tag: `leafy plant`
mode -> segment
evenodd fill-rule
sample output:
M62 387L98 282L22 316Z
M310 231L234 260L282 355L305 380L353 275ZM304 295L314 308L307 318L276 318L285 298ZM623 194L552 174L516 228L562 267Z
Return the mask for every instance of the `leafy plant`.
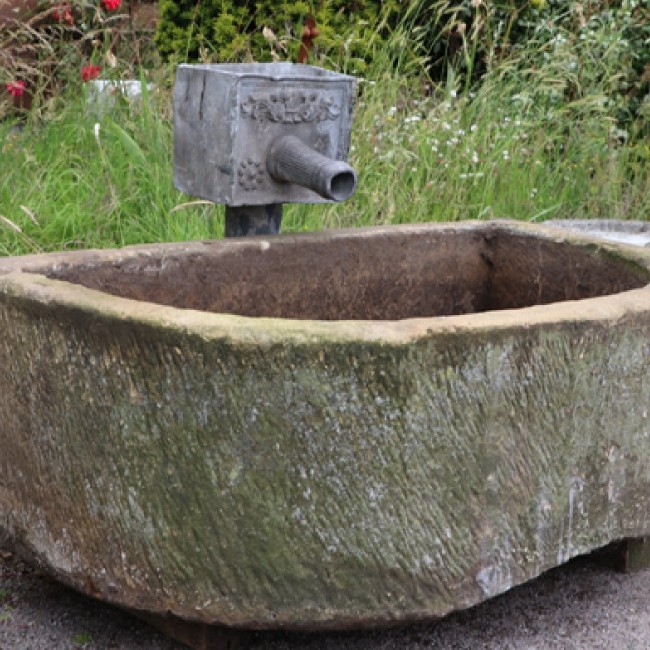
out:
M545 7L526 7L506 31L498 31L492 60L484 58L483 44L472 42L473 32L466 32L466 62L447 60L446 70L435 77L430 58L423 57L426 31L419 11L432 3L412 0L399 21L379 13L386 41L364 61L365 72L359 75L350 161L360 174L356 196L340 205L286 205L283 226L285 232L345 226L506 217L535 221L571 217L650 218L650 151L647 138L645 56L645 24L634 22L647 11L647 3L615 5L612 20L607 20L600 0L584 4L581 12L553 0ZM149 94L146 82L141 103L130 102L119 95L99 109L79 79L80 58L72 58L66 69L71 81L47 110L32 110L20 129L14 120L0 121L0 254L221 237L224 209L179 193L172 186L171 88L174 66L163 65L155 73L156 90ZM324 64L333 64L322 49L314 49ZM267 55L280 46L265 39ZM501 35L508 32L510 44L506 55ZM84 60L84 64L104 65L105 59ZM509 5L498 5L506 17ZM518 40L525 26L526 40ZM527 14L528 25L519 25Z
M90 644L93 640L92 635L85 633L77 634L73 637L73 644L84 646Z
M411 9L422 28L422 46L430 58L429 71L435 80L445 80L451 68L466 90L476 89L486 74L501 67L509 70L513 61L522 77L555 75L556 87L550 91L549 101L563 102L600 95L620 125L629 126L637 117L650 114L650 2L646 0L586 0L569 4L562 0L504 0L493 2L486 0L414 0Z
M135 31L127 29L130 19L122 0L41 0L32 13L22 13L7 19L0 33L0 86L6 89L8 96L0 94L0 118L15 109L22 109L25 113L33 106L40 111L49 101L56 103L63 87L76 86L100 76L118 77L121 73L132 77L132 66L124 65L124 57L119 67L116 52L121 49L127 58L137 63L139 59L139 47L137 43L126 43L126 32L135 38Z
M354 2L339 0L279 2L272 0L160 0L160 17L156 39L161 54L168 59L203 62L297 60L303 31L308 15L314 19L318 35L313 42L312 60L359 73L364 71L373 56L385 43L388 28L395 25L402 6L397 0L358 0Z

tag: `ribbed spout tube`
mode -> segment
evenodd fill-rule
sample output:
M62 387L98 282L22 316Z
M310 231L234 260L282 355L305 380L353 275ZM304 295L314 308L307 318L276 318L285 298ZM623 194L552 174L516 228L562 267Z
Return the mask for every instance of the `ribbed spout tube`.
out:
M312 190L324 198L338 202L342 201L348 198L356 191L357 177L355 170L344 162L330 159L311 148L295 136L288 135L280 137L273 142L269 149L267 157L267 169L269 173L276 181L294 183Z

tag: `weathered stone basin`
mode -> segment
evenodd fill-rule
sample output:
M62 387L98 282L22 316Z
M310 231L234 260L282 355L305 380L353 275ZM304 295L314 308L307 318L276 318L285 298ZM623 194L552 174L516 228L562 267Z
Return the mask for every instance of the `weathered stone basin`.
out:
M60 579L82 591L126 607L203 622L255 628L336 628L436 617L491 597L575 556L617 540L650 535L650 251L592 240L557 230L505 222L396 227L33 256L0 260L0 530Z

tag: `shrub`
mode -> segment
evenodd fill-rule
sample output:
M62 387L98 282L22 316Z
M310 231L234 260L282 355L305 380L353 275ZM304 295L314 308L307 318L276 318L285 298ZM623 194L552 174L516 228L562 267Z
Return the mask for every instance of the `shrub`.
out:
M381 28L395 22L400 12L400 2L396 0L358 0L354 2L339 0L281 2L274 0L243 1L209 0L161 0L159 21L156 39L160 53L167 59L207 62L297 60L303 27L308 16L314 17L319 36L313 43L312 57L321 64L329 62L338 67L361 73L385 39L386 31Z
M71 84L76 85L107 73L107 69L111 69L110 77L117 77L122 71L128 78L133 76L132 65L118 66L118 57L122 64L126 60L135 64L140 63L141 51L131 15L131 3L120 0L40 0L14 4L20 11L5 10L0 16L0 117L13 110L28 111L33 105L40 110L45 99L56 98L63 87Z
M549 76L549 71L554 71L555 81L544 101L556 106L562 104L589 104L618 122L619 126L628 129L644 115L647 119L650 103L650 7L647 1L627 0L599 0L573 5L569 8L558 0L553 0L549 15L531 28L528 39L513 45L519 60L518 70L528 75Z
M621 125L631 125L638 117L650 115L650 2L646 0L587 0L570 4L563 0L509 0L498 2L486 0L413 0L411 8L422 31L422 45L430 60L429 70L435 80L444 79L453 69L454 79L462 81L465 89L476 88L486 72L503 67L507 74L514 61L518 75L548 77L548 96L535 98L543 103L569 102L600 99L610 115L616 118ZM550 83L550 73L556 78Z

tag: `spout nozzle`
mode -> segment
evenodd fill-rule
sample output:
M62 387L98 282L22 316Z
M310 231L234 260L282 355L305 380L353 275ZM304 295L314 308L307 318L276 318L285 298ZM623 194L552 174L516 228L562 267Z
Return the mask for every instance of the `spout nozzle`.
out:
M336 161L332 163L331 167L337 166L341 169L332 170L327 174L325 192L321 194L324 198L328 198L338 202L345 200L352 196L356 190L357 182L357 176L355 170L346 163L340 161Z
M269 173L276 181L295 183L310 189L326 199L339 202L347 199L356 191L357 177L355 170L345 162L330 159L316 151L294 136L282 136L273 142L268 152L267 159L267 168Z

